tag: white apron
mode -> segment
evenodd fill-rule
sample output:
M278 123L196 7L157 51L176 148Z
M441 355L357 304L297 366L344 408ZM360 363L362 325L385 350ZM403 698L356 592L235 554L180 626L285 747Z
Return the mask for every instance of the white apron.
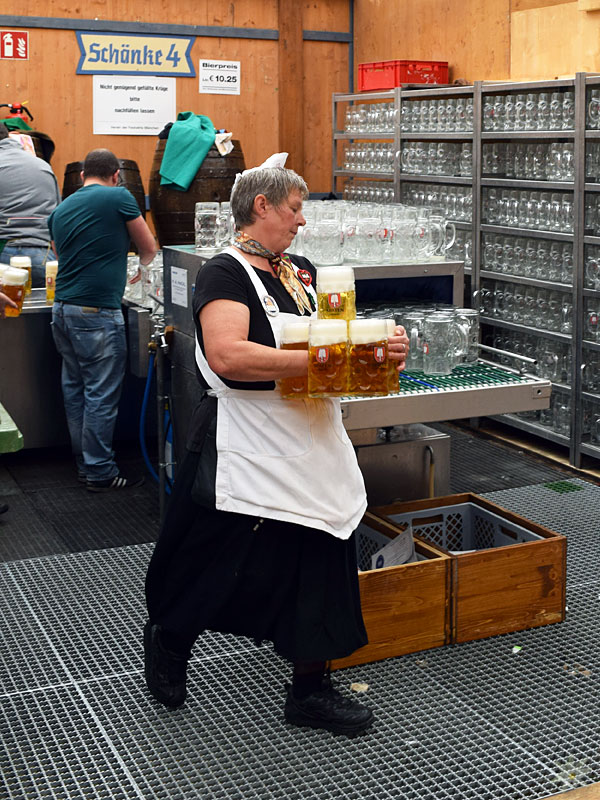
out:
M216 509L279 520L322 530L342 539L347 539L360 522L367 506L364 483L353 448L342 422L339 399L283 400L278 391L235 390L227 387L208 365L196 338L196 360L201 373L218 401L217 430ZM251 265L236 249L229 247L224 252L235 257L247 272L264 308L278 347L284 322L300 320L298 315L279 312L272 303L267 290ZM313 286L306 289L316 299Z

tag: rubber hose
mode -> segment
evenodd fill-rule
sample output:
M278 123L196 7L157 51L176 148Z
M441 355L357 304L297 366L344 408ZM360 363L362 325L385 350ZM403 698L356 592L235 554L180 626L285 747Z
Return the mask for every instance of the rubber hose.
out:
M145 437L145 426L147 409L154 369L155 353L150 353L149 358L148 371L145 389L143 399L139 425L139 437L142 454L147 468L150 473L156 482L159 483L160 479L149 458L146 446ZM170 488L168 484L165 486L167 494L170 494Z

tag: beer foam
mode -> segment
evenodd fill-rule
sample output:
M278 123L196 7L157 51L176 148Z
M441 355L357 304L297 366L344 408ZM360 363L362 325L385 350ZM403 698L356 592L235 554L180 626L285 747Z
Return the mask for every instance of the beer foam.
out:
M4 270L2 277L2 283L7 286L11 285L16 286L23 285L27 282L29 274L27 270L11 266Z
M325 267L317 269L317 293L328 293L354 291L355 287L354 272L351 267Z
M352 344L367 344L373 342L377 342L387 338L387 324L385 320L380 318L353 319L349 323L349 339Z
M309 338L310 346L320 346L347 341L347 324L345 320L314 320L310 321Z
M11 256L10 261L10 267L20 268L31 267L31 261L30 257L24 256Z
M300 343L308 341L309 329L309 321L288 322L284 325L281 335L281 343Z
M58 261L54 260L50 261L47 261L46 263L46 267L50 267L55 268L53 267L58 267Z

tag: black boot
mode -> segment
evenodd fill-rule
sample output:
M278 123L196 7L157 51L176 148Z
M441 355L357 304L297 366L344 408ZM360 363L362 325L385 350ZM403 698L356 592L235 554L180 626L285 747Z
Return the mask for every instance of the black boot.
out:
M284 710L285 719L291 724L303 727L308 727L328 730L336 734L341 734L351 737L367 729L372 725L374 717L371 710L359 703L344 696L333 687L330 677L326 675L323 679L321 689L299 699L294 696L291 686L287 686L287 697Z
M174 708L181 706L186 700L186 682L187 658L166 650L161 643L159 625L152 625L148 621L144 628L145 679L149 690L152 696L161 703L169 707Z

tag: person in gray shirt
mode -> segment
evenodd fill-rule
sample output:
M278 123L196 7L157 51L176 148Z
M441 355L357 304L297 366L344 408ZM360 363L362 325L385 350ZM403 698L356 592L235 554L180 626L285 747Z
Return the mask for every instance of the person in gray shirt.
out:
M50 235L47 224L48 217L60 202L60 195L56 178L49 164L25 151L18 142L9 136L6 126L0 123L0 228L0 242L6 242L0 254L0 263L9 264L11 256L30 256L32 265L32 286L37 287L45 286L45 262L52 257L50 249Z

